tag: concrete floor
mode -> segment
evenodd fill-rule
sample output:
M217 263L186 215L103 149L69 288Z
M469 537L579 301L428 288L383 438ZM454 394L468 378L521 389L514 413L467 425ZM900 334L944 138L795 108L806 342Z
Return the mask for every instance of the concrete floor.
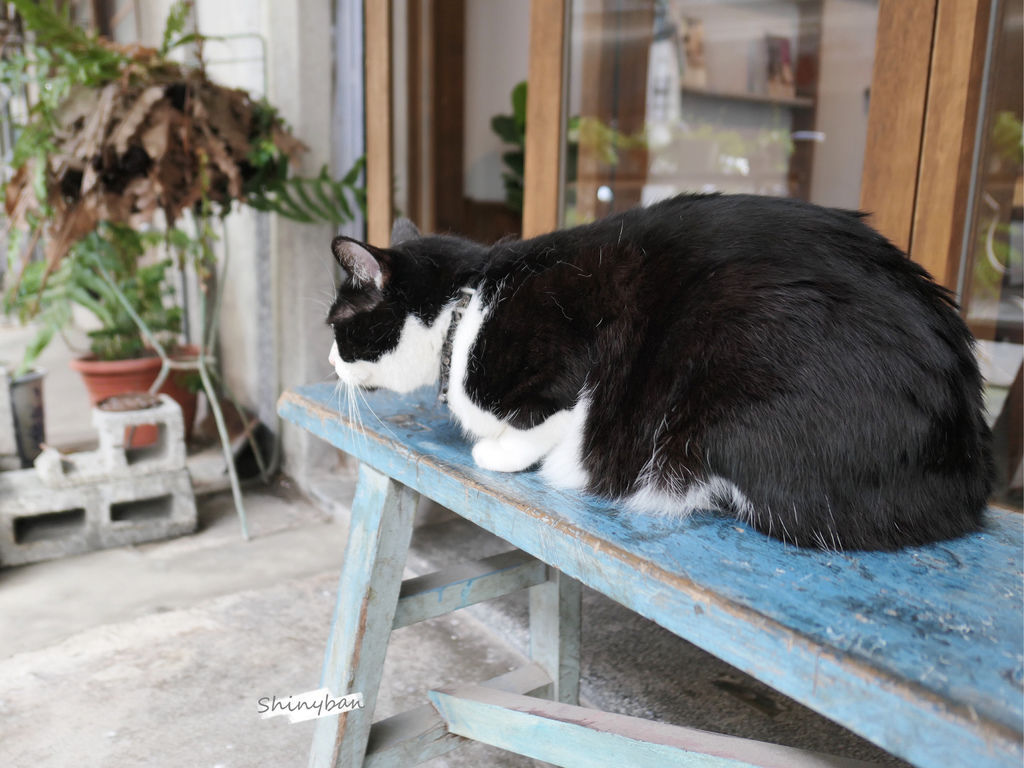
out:
M282 697L318 688L321 664L347 532L346 513L353 490L351 473L339 473L333 482L331 504L314 506L281 478L271 489L251 484L244 495L252 541L242 541L230 494L221 494L199 500L199 530L192 536L0 570L0 766L134 766L304 766L314 724L258 719L257 698L273 695ZM382 717L422 703L427 687L493 677L522 664L524 659L471 620L458 616L438 619L394 633L377 710ZM48 442L64 450L94 444L85 386L66 364L74 353L57 340L44 353L38 364L47 370L44 386ZM474 744L456 756L434 760L434 766L522 766L536 763ZM0 322L0 361L17 362L33 330Z
M0 766L65 766L72 757L82 766L275 766L304 764L313 725L258 719L256 701L263 696L285 696L316 688L346 534L344 521L331 519L282 483L271 489L252 489L245 495L253 540L242 542L229 494L210 497L200 503L200 529L193 536L0 570ZM584 596L583 703L608 710L897 765L860 739L597 594L588 590ZM376 716L382 717L421 703L428 688L493 677L525 662L525 603L517 596L394 632ZM483 557L508 546L461 520L452 520L417 529L406 575L427 572L469 551ZM430 763L435 766L526 766L538 764L479 744Z
M66 766L73 757L80 766L277 766L305 764L313 723L290 724L282 718L259 720L256 701L263 696L285 696L316 688L346 530L285 488L247 493L252 542L241 541L230 497L220 494L201 503L201 528L194 536L0 570L0 764L7 766ZM465 617L449 617L401 630L393 638L379 709L385 715L419 703L428 685L499 675L523 662L515 651L495 645L485 631ZM440 759L434 765L532 765L485 748L453 760Z
M338 472L315 505L281 480L273 487L250 486L245 495L253 541L243 543L229 494L202 499L199 530L193 536L0 570L0 766L241 766L304 766L314 724L259 719L256 701L263 696L285 696L316 688L347 531L347 514L352 492L352 473ZM584 592L583 703L607 710L895 765L900 763L843 729L594 592ZM526 611L524 596L514 596L393 633L376 717L421 704L428 688L494 677L524 662ZM406 575L419 575L458 560L478 558L507 549L509 545L459 519L434 512L416 532ZM89 440L88 413L78 380L65 368L68 352L55 343L47 352L47 406L50 441L60 446ZM532 766L538 763L479 744L430 762L432 766ZM11 358L26 334L0 327L0 360Z

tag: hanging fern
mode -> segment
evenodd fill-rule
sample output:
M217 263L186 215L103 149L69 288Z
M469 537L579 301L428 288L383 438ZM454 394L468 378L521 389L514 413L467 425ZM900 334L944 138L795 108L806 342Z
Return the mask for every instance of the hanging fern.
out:
M365 215L366 197L365 190L357 184L365 163L365 158L359 158L343 178L339 180L332 179L325 164L316 177L283 176L265 181L261 187L247 194L245 202L257 210L273 212L293 220L305 223L327 223L337 225L353 220L356 208Z
M101 292L75 254L156 225L154 235L191 263L203 280L214 264L212 222L240 203L301 222L340 225L365 211L365 192L359 185L365 163L361 158L341 179L333 179L325 166L315 177L291 176L291 171L306 148L272 105L239 89L225 88L209 80L201 64L193 68L166 58L169 51L204 40L190 25L191 1L179 0L171 7L160 48L120 45L75 27L66 12L57 11L54 0L11 0L29 30L21 49L5 50L0 58L0 88L20 91L31 85L39 97L19 129L9 175L0 187L0 231L8 234L8 280L0 300L26 320L39 315L43 330L27 351L24 368L71 317L66 307L76 303L95 313L103 329L91 339L108 355L129 354L142 344L138 329L105 311L112 302L97 302ZM164 272L147 272L133 260L124 270L106 269L125 287L147 278L139 300L156 308L165 297L152 289ZM141 305L134 314L159 331L176 319L152 315ZM181 217L192 217L198 230L193 238L174 227ZM37 242L44 247L45 261L32 262ZM137 258L143 251L128 249Z

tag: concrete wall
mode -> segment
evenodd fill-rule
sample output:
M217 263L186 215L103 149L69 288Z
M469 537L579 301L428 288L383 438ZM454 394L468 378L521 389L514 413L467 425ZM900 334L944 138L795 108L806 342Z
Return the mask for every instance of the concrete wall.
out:
M219 350L225 382L242 402L256 410L261 420L273 425L274 318L272 301L272 244L269 237L270 217L243 206L236 206L236 210L226 219L219 248L222 268L226 261ZM268 95L269 52L263 4L238 0L201 0L195 5L199 31L208 36L230 36L227 40L209 40L203 48L209 77L220 84L245 89L257 99Z
M333 60L331 4L326 0L296 0L286 3L265 1L269 49L269 71L268 96L309 148L300 170L312 174L331 159L331 112ZM273 216L270 231L277 319L278 383L282 389L324 378L330 370L326 360L332 338L324 322L324 289L334 289L329 244L334 233L331 227L299 224ZM296 427L282 426L284 469L302 484L316 466L333 460L334 452Z
M226 249L230 267L225 282L219 341L224 379L243 404L257 411L262 420L276 430L275 402L281 389L323 379L331 372L326 360L331 338L323 317L333 297L334 269L328 246L334 231L328 226L301 224L242 208L228 216L221 245L222 263ZM199 31L207 35L232 35L230 41L208 41L204 50L210 76L221 84L244 88L258 98L265 95L309 149L297 171L312 175L339 154L349 158L360 155L332 133L332 106L335 99L334 0L196 0L196 15ZM299 430L283 425L284 469L302 484L311 471L336 462L336 452ZM155 0L140 5L141 42L152 45L159 44L170 0ZM345 106L350 119L363 123L361 90L358 100ZM341 12L350 11L353 0L337 0ZM362 146L361 130L356 142ZM362 72L353 73L361 82Z

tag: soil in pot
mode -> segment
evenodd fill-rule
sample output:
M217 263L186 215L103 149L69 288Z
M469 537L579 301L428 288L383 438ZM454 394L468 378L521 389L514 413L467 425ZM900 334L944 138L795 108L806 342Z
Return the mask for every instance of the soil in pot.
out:
M156 355L126 360L102 361L90 355L72 360L70 366L82 375L93 406L110 396L134 392L146 392L157 377L161 367L161 359ZM195 416L197 395L185 385L192 373L184 371L172 371L159 391L172 397L182 409L187 441L190 437ZM130 443L131 448L149 445L156 441L158 434L155 426L144 425L136 428ZM194 357L199 352L195 347L180 347L174 359Z

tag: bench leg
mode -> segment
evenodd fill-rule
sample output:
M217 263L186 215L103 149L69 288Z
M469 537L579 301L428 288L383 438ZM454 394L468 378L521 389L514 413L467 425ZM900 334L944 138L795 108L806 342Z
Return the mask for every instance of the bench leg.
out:
M581 588L580 583L550 566L548 582L529 588L530 643L530 658L546 671L553 682L552 699L561 703L578 704L580 671L581 611Z
M389 638L393 623L410 539L418 494L361 463L350 529L338 590L336 606L326 650L321 685L327 687L334 696L363 693L363 708L341 715L323 717L317 720L309 762L311 768L355 767L362 765Z

